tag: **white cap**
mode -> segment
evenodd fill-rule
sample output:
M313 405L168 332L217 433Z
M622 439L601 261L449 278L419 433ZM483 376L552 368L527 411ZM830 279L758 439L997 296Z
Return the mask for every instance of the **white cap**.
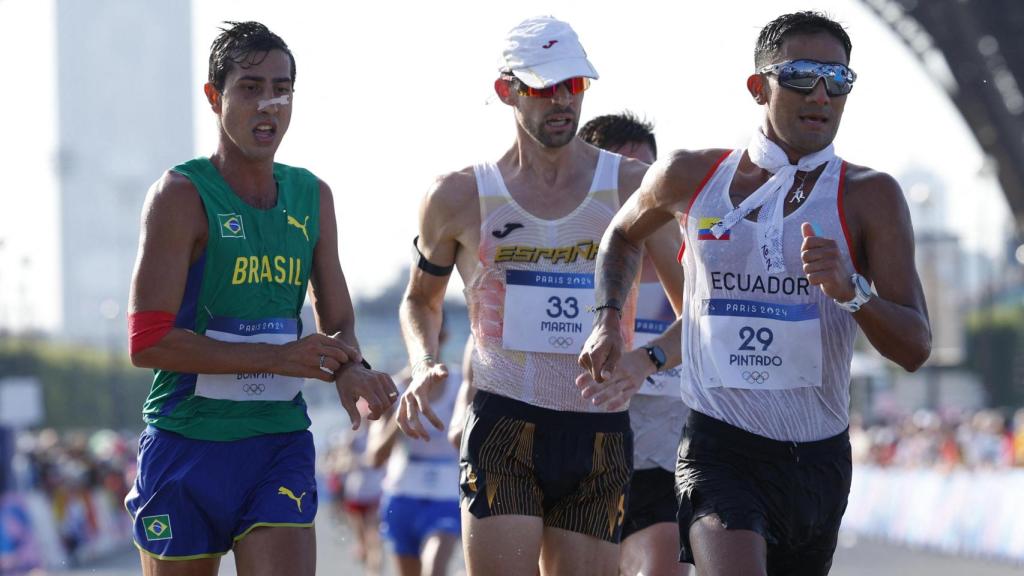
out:
M519 79L532 88L544 88L574 77L600 78L597 71L587 59L586 54L576 34L569 24L549 16L541 16L527 19L515 26L506 36L502 53L501 70L510 70Z

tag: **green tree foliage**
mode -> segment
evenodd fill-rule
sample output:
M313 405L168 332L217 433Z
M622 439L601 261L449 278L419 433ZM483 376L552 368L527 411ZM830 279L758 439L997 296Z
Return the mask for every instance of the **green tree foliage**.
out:
M152 379L152 372L131 366L125 354L101 350L60 345L42 341L11 339L0 339L0 376L35 377L41 382L45 413L44 425L62 430L88 428L141 429L144 425L141 419L141 409Z
M967 366L979 376L988 395L988 403L992 406L1024 406L1024 306L993 306L976 312L967 319Z

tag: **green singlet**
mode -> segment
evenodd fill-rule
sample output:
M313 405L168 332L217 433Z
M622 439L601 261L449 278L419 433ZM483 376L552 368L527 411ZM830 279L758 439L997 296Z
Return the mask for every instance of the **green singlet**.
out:
M252 208L234 193L208 158L198 158L177 166L173 170L187 177L198 190L208 219L209 235L203 255L189 268L187 283L174 326L223 341L282 344L296 340L302 333L300 315L310 274L313 253L319 234L319 181L310 171L275 163L274 176L278 186L277 205L267 210ZM143 410L144 420L151 425L196 439L226 441L266 434L305 430L310 423L301 391L303 379L264 372L209 375L156 370L154 380Z

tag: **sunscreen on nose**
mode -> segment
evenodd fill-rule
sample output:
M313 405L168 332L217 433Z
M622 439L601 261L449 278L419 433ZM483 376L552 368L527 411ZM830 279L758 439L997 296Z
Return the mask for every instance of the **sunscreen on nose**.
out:
M263 100L258 101L258 106L257 111L262 111L265 109L275 105L283 106L289 104L289 95L282 95L275 98Z

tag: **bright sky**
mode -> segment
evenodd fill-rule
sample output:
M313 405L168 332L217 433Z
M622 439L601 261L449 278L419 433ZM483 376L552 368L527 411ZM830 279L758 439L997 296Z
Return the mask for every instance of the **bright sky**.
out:
M655 122L660 149L743 146L762 115L745 91L745 81L753 66L753 45L760 27L781 12L821 8L848 27L854 46L851 66L860 74L835 145L839 156L901 177L914 173L932 173L946 190L946 205L933 210L973 249L995 252L1002 238L977 222L996 222L1000 232L1008 227L1009 210L991 176L983 175L981 151L953 106L899 40L856 0L804 1L721 0L714 2L673 2L636 0L628 4L593 1L445 2L390 1L342 3L207 0L193 3L193 85L197 154L210 154L216 143L215 120L202 97L209 47L222 20L259 19L288 42L298 62L292 125L278 154L278 161L310 168L333 187L338 208L341 259L354 295L370 295L390 282L408 262L419 201L436 175L499 156L514 140L513 112L490 95L503 33L525 17L548 13L572 23L601 77L586 94L582 119L627 108ZM56 184L49 170L56 147L53 0L0 0L0 51L9 55L32 48L31 60L7 58L7 75L27 88L0 93L0 100L15 137L0 140L0 157L8 167L0 197L0 325L55 325L58 294ZM31 300L32 318L12 318L10 302L17 297ZM20 264L27 253L35 254L28 269Z

